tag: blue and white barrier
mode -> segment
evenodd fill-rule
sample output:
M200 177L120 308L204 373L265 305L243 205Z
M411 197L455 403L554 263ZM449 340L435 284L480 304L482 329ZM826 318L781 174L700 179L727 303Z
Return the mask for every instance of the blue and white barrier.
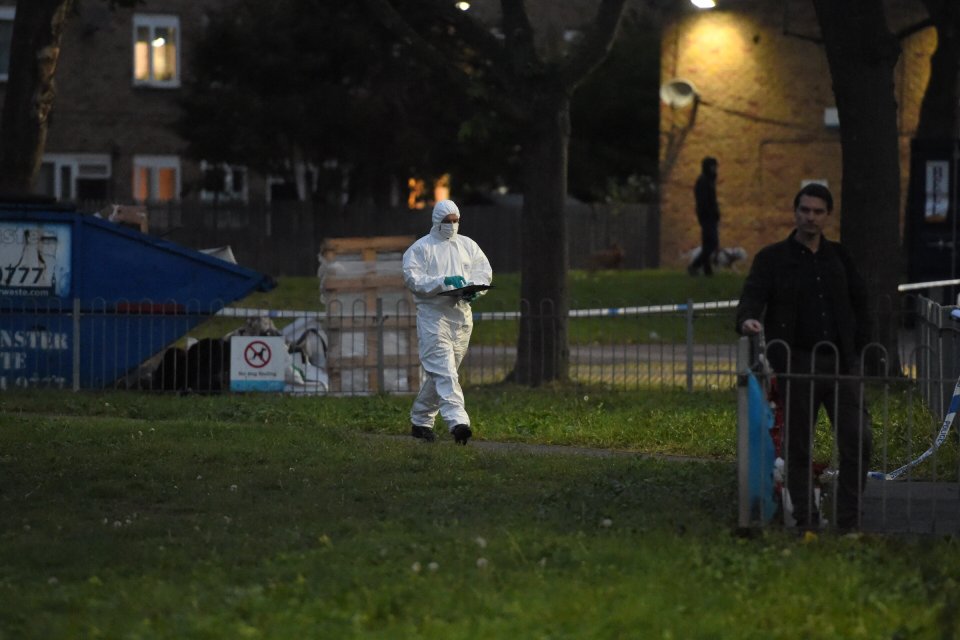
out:
M568 311L568 318L611 317L619 317L649 315L680 312L713 310L735 308L738 303L737 299L724 301L639 306L584 309L572 309ZM236 317L245 318L254 317L287 318L309 317L326 314L324 310L284 310L245 308L223 308L215 314L221 317ZM494 311L490 312L473 312L474 320L493 320L516 319L521 317L521 311Z
M685 303L675 304L638 306L610 308L583 309L569 310L568 317L573 318L600 317L618 317L648 315L679 312L736 308L738 300L728 300L726 301L706 302L689 304ZM474 320L496 320L520 318L522 312L516 311L507 312L475 312L473 316Z

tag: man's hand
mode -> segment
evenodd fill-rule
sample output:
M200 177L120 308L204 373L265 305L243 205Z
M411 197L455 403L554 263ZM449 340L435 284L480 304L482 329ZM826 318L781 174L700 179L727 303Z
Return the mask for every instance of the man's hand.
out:
M444 277L443 283L444 285L453 287L454 288L461 288L466 285L466 281L462 276L458 275L451 276Z
M462 300L463 300L468 303L472 303L474 301L479 297L480 293L479 292L476 292L462 296Z
M758 334L763 330L763 326L761 322L755 319L750 318L743 321L741 325L741 332L745 335L754 335Z

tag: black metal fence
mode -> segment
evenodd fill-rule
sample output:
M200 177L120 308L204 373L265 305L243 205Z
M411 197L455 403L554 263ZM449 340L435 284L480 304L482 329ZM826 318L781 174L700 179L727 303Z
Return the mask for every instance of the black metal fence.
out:
M275 338L288 377L310 393L413 393L419 386L415 308L400 295L371 303L365 298L308 310L226 307L217 301L205 308L195 301L94 299L90 304L66 306L58 299L0 299L0 387L57 386L76 389L117 387L168 390L220 391L229 388L231 340L256 336ZM734 300L571 309L568 314L569 380L619 389L734 389L738 378L737 347L732 331ZM907 324L897 317L897 353L884 360L897 368L888 375L915 381L930 409L940 414L950 401L960 348L948 309L921 297ZM519 340L536 340L538 328L557 320L544 314L529 324L531 335L520 337L519 310L475 311L472 341L460 377L466 385L502 382L515 368Z
M953 308L919 297L897 332L899 353L891 353L880 343L869 344L852 371L839 366L834 344L822 343L811 353L794 353L781 341L763 345L742 337L738 345L738 439L739 521L741 526L799 525L809 529L853 529L871 532L960 534L960 453L954 420L960 401L960 322ZM850 493L859 494L855 514L851 516ZM813 395L826 399L823 413L818 412ZM814 491L810 500L798 499L808 486ZM858 472L856 459L866 457ZM810 449L810 457L799 452Z
M235 354L254 338L271 349L271 367L278 367L269 390L320 394L415 393L420 383L415 310L404 298L377 300L374 306L361 299L313 310L225 308L219 302L206 309L194 302L96 299L81 308L79 302L68 308L43 300L0 301L0 388L47 387L82 389L122 388L162 391L215 392L244 389L237 381L238 370L251 367ZM682 388L693 389L732 389L735 382L735 344L730 340L733 302L688 303L570 310L568 320L570 339L569 377L571 381L620 389ZM516 311L474 312L474 329L470 348L461 368L461 382L466 385L497 383L508 377L516 365L520 313ZM530 325L533 329L556 318L542 317Z

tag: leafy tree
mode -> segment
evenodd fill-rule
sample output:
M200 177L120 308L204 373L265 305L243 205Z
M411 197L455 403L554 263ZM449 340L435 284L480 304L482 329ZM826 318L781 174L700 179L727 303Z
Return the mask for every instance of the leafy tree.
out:
M500 0L502 38L449 2L434 0L366 0L367 9L405 42L415 43L424 61L445 62L452 78L467 90L494 102L498 114L516 124L514 143L520 148L523 209L519 224L522 253L521 278L521 314L517 361L513 374L517 381L535 386L545 382L567 379L569 372L569 354L567 324L569 297L566 278L568 263L567 234L564 210L568 181L568 153L571 130L571 98L577 88L606 57L615 38L626 0L600 0L594 19L571 46L538 47L534 30L522 0ZM437 46L444 34L453 35L468 45L472 58L450 59L437 54Z
M265 174L286 175L298 161L325 168L318 196L337 200L346 178L351 201L387 205L393 181L402 184L411 176L432 177L461 164L460 125L473 108L465 95L445 89L435 69L414 63L405 45L387 34L362 13L362 5L311 0L282 0L273 3L241 0L213 14L205 38L198 45L191 76L186 82L179 132L189 143L187 154L198 159L246 164Z

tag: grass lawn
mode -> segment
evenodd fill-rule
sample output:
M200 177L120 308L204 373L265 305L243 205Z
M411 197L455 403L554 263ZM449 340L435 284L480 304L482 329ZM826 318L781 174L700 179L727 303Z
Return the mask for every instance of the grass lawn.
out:
M680 304L688 301L707 302L737 300L745 275L730 271L719 271L713 278L691 277L684 271L662 270L583 271L574 269L568 276L571 309L587 309ZM570 319L570 344L629 344L662 340L670 343L683 342L685 338L685 319L682 311L648 316L610 317ZM278 279L278 286L268 293L254 293L231 306L261 309L322 311L319 295L319 279L311 277L284 277ZM494 275L495 288L472 304L474 311L481 313L520 310L520 279L517 273L498 273ZM731 310L697 312L694 336L698 343L729 343L735 340ZM513 320L480 320L475 323L472 344L516 345L518 324ZM242 321L235 318L212 318L190 334L195 337L220 337L241 325ZM278 326L283 327L290 320L276 320Z
M455 447L446 437L429 446L404 436L409 398L314 398L269 396L167 397L127 393L4 393L0 406L0 638L627 638L956 638L960 624L960 551L956 539L801 538L776 530L749 539L732 535L736 515L730 394L619 393L568 387L537 391L495 386L468 392L481 436L534 443L553 442L696 455L711 461L679 462L628 455L600 457Z
M585 308L680 303L690 300L705 302L738 298L745 274L731 271L719 271L711 278L688 276L684 270L646 269L642 270L611 270L590 272L582 270L572 270L567 274L572 308ZM276 288L270 292L250 294L236 306L282 309L322 309L319 298L319 279L314 277L280 277ZM472 305L478 311L518 310L520 298L520 279L518 273L494 273L494 288Z

